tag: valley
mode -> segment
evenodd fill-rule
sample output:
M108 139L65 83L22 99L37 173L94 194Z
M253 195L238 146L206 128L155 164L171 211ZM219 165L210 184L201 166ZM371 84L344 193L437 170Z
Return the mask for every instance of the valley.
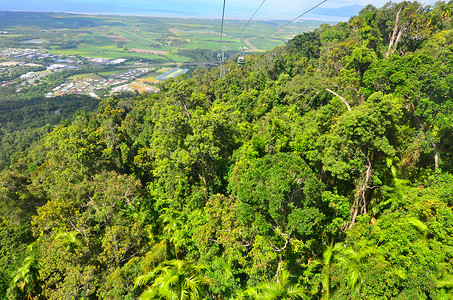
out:
M197 67L210 67L219 65L217 54L224 51L227 58L233 58L243 50L249 53L260 53L282 44L299 32L312 30L323 22L317 21L308 21L294 24L281 31L274 37L264 39L260 38L282 24L284 21L255 21L240 35L241 30L246 23L242 20L229 20L224 34L222 47L219 47L219 20L210 19L141 17L123 16L86 15L55 13L0 12L0 95L3 87L15 87L17 94L31 86L42 85L42 96L50 97L72 93L80 93L96 97L127 91L158 91L157 84L164 78L170 78L161 75L174 68L190 73ZM90 86L90 79L95 83L97 79L89 77L81 83L70 78L73 74L91 74L95 68L95 74L105 80L102 85L96 85L91 88L80 88L66 89L61 87L70 85L81 86ZM67 79L63 84L54 82L46 76L55 72L66 71ZM112 76L120 77L127 72L131 73L120 80L112 80ZM145 75L154 79L145 81L139 79ZM109 72L107 77L97 74ZM34 72L37 67L40 71Z

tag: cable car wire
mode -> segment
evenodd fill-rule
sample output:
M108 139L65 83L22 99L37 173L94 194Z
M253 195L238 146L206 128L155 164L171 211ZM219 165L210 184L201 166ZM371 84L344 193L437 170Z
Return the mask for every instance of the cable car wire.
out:
M246 24L242 29L238 35L237 34L236 38L240 38L239 37L245 29L249 24L256 14L261 7L264 3L267 0L263 0L259 6L253 14Z
M219 41L219 52L222 50L222 40L223 34L224 20L225 12L226 0L224 0L223 3L222 17L221 24L221 29ZM225 75L225 64L224 66L225 60L225 53L223 50L222 54L219 53L218 56L221 62L220 73L220 79L222 79Z
M308 10L303 13L290 21L272 32L263 38L267 38L274 34L276 32L283 28L292 23L303 16L321 5L326 2L328 1L326 0L325 0Z
M226 0L224 0L223 3L222 17L221 24L221 30L219 42L219 52L221 49L222 40L223 32L224 22L225 8L226 4Z

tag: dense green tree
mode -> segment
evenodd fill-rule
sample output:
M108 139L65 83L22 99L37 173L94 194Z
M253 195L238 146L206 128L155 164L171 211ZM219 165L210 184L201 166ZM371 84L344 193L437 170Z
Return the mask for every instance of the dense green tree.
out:
M196 299L202 299L202 287L205 283L199 274L200 270L200 267L194 266L182 260L173 260L162 263L150 272L144 275L137 277L136 281L136 285L140 285L152 281L152 285L140 296L140 299L166 299L173 300Z
M10 289L8 292L8 297L12 299L41 299L41 285L39 273L41 267L39 262L34 255L28 255L25 259L21 267L16 271L13 279L11 285Z
M281 269L273 281L265 281L255 288L249 288L245 293L252 299L280 300L299 299L310 299L307 292L297 284L291 284L290 276L289 272L284 269Z
M35 118L33 107L42 105L34 95L45 83L29 90L27 101L12 102L7 94L0 102L4 120L8 120L11 103L24 114L11 116L13 121L0 123L1 158L0 189L0 298L66 299L371 299L450 299L452 294L453 169L452 9L453 3L440 2L433 6L403 2L386 4L382 9L369 5L350 20L296 36L285 45L259 55L249 55L243 68L227 59L224 78L220 79L218 68L204 69L160 83L160 93L112 96L101 100L93 113L80 112L55 127L54 114L14 130L15 123ZM83 98L78 103L59 99L42 106L42 111L52 112L56 106L72 111L73 106L87 105ZM50 78L55 82L64 79L57 74ZM6 87L4 94L14 93Z

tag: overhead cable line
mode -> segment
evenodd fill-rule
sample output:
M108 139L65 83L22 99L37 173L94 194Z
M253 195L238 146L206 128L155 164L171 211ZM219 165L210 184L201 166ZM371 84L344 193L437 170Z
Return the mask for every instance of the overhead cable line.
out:
M226 0L224 0L223 3L222 17L221 22L221 31L219 41L219 50L221 50L222 39L223 33L224 22L225 8L226 4Z
M253 14L246 24L242 29L238 35L235 37L238 38L249 24L256 14L261 7L264 3L267 0L263 0L259 6Z
M219 41L219 52L221 51L222 44L223 30L224 24L225 8L226 4L226 0L224 0L223 3L222 17L221 24L221 29ZM221 61L221 67L220 74L220 78L224 78L223 77L225 73L225 68L224 64L225 58L224 51L222 51L222 54L219 53L219 57Z
M274 34L276 32L283 28L292 23L303 16L321 5L326 2L328 1L326 0L325 0L308 10L303 13L290 21L272 32L263 38L267 38Z

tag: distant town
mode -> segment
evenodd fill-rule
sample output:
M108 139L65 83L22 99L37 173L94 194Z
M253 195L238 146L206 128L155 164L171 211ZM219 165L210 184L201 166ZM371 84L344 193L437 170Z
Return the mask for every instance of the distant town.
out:
M69 75L65 81L45 92L45 97L48 98L70 94L84 94L97 98L117 93L130 92L138 93L149 92L158 92L157 82L188 72L188 69L163 66L159 67L141 62L128 62L125 58L109 59L105 58L83 57L77 55L67 56L50 54L48 49L18 48L0 48L0 86L7 87L15 87L17 93L28 86L39 85L51 74L66 71Z

